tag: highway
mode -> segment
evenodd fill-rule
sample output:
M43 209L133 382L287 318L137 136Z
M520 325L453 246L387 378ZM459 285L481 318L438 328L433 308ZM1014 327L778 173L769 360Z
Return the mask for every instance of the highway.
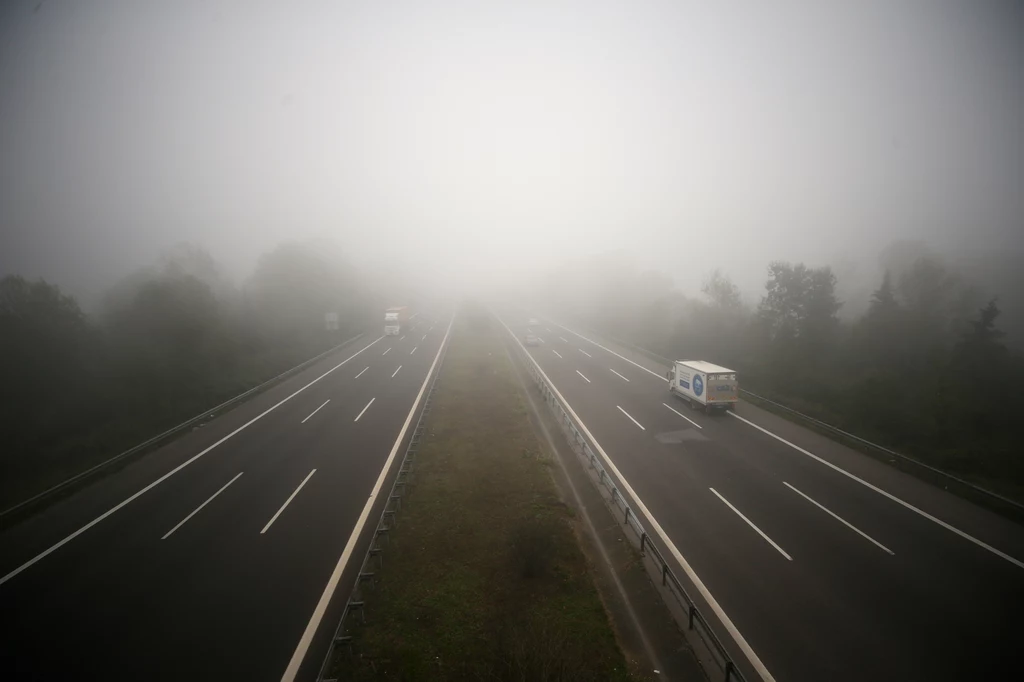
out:
M0 677L11 680L75 679L250 680L315 679L386 496L369 499L376 484L390 485L396 467L384 468L395 452L399 462L432 368L436 365L450 325L450 316L419 315L415 327L400 338L367 335L214 420L50 506L0 535L0 607L6 632L0 640Z
M712 623L749 680L954 680L994 678L996 670L1013 669L1010 657L1024 639L1020 608L1024 601L1024 530L1018 525L761 409L742 401L735 414L705 415L668 394L665 368L645 357L592 334L541 318L535 330L542 342L527 349L607 455L639 499L666 537L658 537L650 517L642 521L668 556L682 556L715 603L709 603L679 563L672 567ZM527 331L528 310L501 309L498 315L521 342Z

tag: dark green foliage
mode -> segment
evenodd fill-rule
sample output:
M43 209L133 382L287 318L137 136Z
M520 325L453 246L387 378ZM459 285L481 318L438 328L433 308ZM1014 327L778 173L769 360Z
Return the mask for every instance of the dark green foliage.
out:
M24 466L19 453L43 450L83 427L96 412L88 387L96 380L98 367L94 355L100 347L97 331L91 327L73 299L45 281L29 282L18 276L9 276L0 280L0 427L0 466L4 472L17 470Z
M710 301L713 306L724 311L736 311L741 309L742 305L740 294L738 289L728 276L722 273L719 269L715 269L703 282L701 291Z
M345 264L302 245L284 245L262 259L244 295L223 278L215 261L199 247L180 244L163 257L156 267L132 274L111 289L95 317L84 316L74 299L44 281L31 282L13 274L0 280L0 480L0 507L5 507L246 390L357 333L369 320L370 310L354 283L354 274ZM324 312L339 312L340 330L327 332L324 324Z
M267 341L278 344L312 347L319 345L323 335L325 311L338 312L341 319L349 319L357 310L357 291L352 271L347 265L325 256L317 250L303 244L283 244L260 258L246 291L251 313L263 320L259 326Z
M897 300L890 272L886 271L881 286L874 292L867 313L855 328L856 341L861 347L860 367L864 369L872 367L888 371L893 370L901 357L907 355L905 310Z
M646 294L637 277L629 283L627 273L615 272L617 293L645 315L616 315L594 302L563 301L564 306L598 329L668 357L709 360L739 370L746 388L776 398L796 409L960 475L977 478L1011 493L1024 483L1024 449L1013 421L1024 406L1024 357L1007 347L998 324L1000 311L994 299L984 304L975 288L934 258L914 252L888 258L894 270L884 275L863 317L849 324L839 322L835 275L830 269L780 262L770 264L765 292L755 312L744 308L727 276L715 270L701 289L707 300L693 300L666 289ZM561 290L572 290L564 281Z
M826 348L833 342L838 324L837 313L841 304L836 300L835 291L836 279L830 268L809 269L803 264L794 265L776 261L769 266L769 278L766 284L766 295L762 298L758 311L758 316L768 343L785 351L812 352Z

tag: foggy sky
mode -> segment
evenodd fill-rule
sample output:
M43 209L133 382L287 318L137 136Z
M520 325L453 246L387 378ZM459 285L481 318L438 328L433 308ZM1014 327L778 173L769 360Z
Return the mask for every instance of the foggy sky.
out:
M383 263L466 284L482 276L509 277L591 253L628 248L643 265L668 271L682 288L693 290L712 267L724 267L747 292L761 287L767 261L778 258L872 270L879 251L895 238L911 237L974 255L1020 244L1024 211L1024 23L1018 3L972 2L524 2L43 2L3 2L0 42L0 272L42 276L86 297L183 239L206 246L236 279L246 276L257 256L282 240L331 237L343 245L350 259L372 269Z

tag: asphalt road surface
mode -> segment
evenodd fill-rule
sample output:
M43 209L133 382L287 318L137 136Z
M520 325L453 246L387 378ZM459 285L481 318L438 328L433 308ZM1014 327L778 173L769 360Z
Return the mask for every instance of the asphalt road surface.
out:
M1024 641L1024 528L743 401L734 414L706 415L669 394L663 366L605 339L543 319L533 329L542 343L526 348L597 441L664 534L657 542L676 557L675 573L698 601L748 678L802 681L1002 679L994 671L1012 670L1011 656ZM529 311L505 309L499 315L519 342L525 338ZM679 556L689 564L692 576L678 563ZM694 576L704 584L706 596L694 584Z
M379 480L390 486L394 470L382 472L393 450L400 458L424 387L447 334L450 318L423 315L403 337L365 337L202 427L68 497L0 535L0 610L5 631L0 640L0 678L11 680L75 679L106 680L280 680L297 673L299 679L315 679L381 509L367 500ZM326 588L336 570L341 574L331 600ZM364 528L356 523L367 507L372 509ZM353 561L341 561L347 547Z

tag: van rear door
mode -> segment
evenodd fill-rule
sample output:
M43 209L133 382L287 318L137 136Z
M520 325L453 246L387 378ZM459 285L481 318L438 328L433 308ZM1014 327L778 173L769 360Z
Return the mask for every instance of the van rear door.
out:
M707 374L708 401L716 403L725 402L736 402L738 399L738 381L735 373Z

